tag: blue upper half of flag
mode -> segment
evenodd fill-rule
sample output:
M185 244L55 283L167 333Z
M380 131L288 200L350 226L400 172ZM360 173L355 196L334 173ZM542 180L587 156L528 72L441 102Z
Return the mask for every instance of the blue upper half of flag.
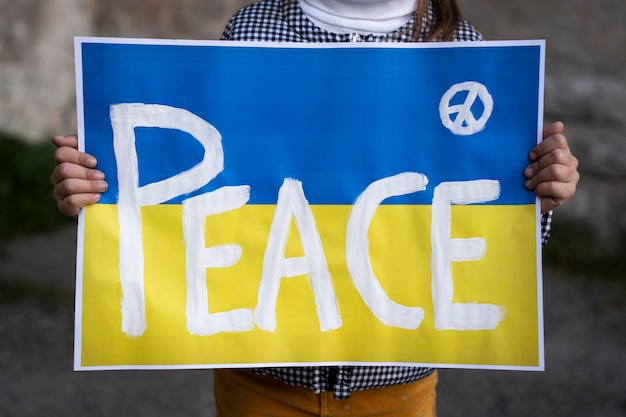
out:
M352 204L371 182L403 172L420 172L430 180L425 191L385 201L391 204L431 204L433 187L444 181L497 180L501 182L501 198L489 204L533 204L535 195L524 188L523 170L528 163L528 152L536 144L541 106L542 49L540 45L506 46L487 43L469 46L390 47L359 45L352 47L260 47L233 43L183 44L100 43L92 40L81 43L85 150L97 158L110 186L100 203L116 204L118 192L117 170L109 110L112 105L123 103L159 104L184 109L205 120L221 133L225 169L203 188L168 201L176 204L188 197L228 185L250 185L250 204L274 204L284 178L300 179L310 204ZM139 169L139 186L158 181L191 168L203 158L203 148L193 136L181 130L137 126L135 132ZM470 135L453 134L444 124L440 112L441 99L452 86L467 82L483 85L493 101L493 109L482 130ZM479 119L487 105L481 98L467 100L470 93L461 91L444 104L457 107ZM460 116L451 108L449 118Z

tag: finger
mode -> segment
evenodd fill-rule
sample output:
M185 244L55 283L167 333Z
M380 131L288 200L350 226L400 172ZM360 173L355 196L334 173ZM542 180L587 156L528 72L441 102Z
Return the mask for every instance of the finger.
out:
M52 138L52 142L58 149L58 147L67 146L76 149L78 148L78 139L76 135L69 135L67 136L56 136Z
M55 152L55 162L58 166L63 163L71 163L79 165L86 167L91 168L95 167L98 161L92 156L88 154L81 152L74 148L69 146L60 146Z
M552 164L541 170L538 173L530 177L525 183L527 189L534 190L543 183L548 183L552 182L561 183L572 183L576 184L579 180L580 176L575 166L570 166L562 164Z
M530 151L529 156L530 161L536 161L545 155L552 151L556 149L562 149L566 151L571 153L567 141L566 137L561 133L554 133L554 134L547 136L542 142L537 145Z
M95 193L99 194L105 191L108 187L106 182L72 178L68 178L56 184L53 189L53 195L56 201L58 202L67 198L75 194L91 194Z
M54 185L58 184L65 180L73 178L78 179L82 179L98 181L103 181L105 177L103 172L98 170L85 167L77 164L64 162L56 166L51 176L51 183Z
M97 181L73 178L68 178L56 184L53 189L53 196L57 203L60 212L71 217L76 216L82 207L89 204L93 204L99 201L101 197L101 193L107 190L107 184L103 181Z
M576 183L546 182L539 185L535 190L535 194L540 197L541 203L541 209L542 213L552 210L564 204L569 201L576 191Z
M545 139L550 136L556 134L562 134L564 131L564 125L561 121L550 124L543 129L543 134L542 138Z
M567 150L557 147L541 157L540 159L532 163L526 167L524 173L527 178L531 178L543 170L553 165L562 165L570 168L577 169L578 165L578 160L567 148Z
M556 122L543 129L542 140L536 147L532 149L529 155L529 158L534 161L538 159L543 155L556 147L561 147L568 148L567 141L563 134L564 130L564 124L561 122ZM553 138L554 136L558 136L558 138Z
M57 204L60 212L65 215L69 217L73 217L77 216L80 210L84 207L88 205L97 203L100 199L101 195L97 193L85 193L83 194L73 194L61 200L57 200Z

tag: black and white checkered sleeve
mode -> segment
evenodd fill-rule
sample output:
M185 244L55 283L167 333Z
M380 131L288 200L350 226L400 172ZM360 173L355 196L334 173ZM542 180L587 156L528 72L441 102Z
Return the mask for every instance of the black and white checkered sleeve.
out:
M548 212L543 214L541 218L541 237L542 247L546 245L550 237L551 231L552 219L553 211Z

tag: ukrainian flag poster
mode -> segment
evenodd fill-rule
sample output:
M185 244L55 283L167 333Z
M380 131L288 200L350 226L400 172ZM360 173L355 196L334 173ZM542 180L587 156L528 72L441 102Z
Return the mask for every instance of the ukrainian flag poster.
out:
M543 370L540 215L534 194L523 187L529 150L540 140L543 106L544 41L405 44L282 44L95 38L75 39L80 149L96 157L109 185L98 204L86 207L79 216L76 308L75 369L256 367L325 364L422 364L427 366Z

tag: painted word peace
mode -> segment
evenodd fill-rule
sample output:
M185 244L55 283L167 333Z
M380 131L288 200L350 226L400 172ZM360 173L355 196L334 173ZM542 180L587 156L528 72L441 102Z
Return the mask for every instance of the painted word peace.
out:
M256 327L273 333L276 326L276 301L282 279L307 274L311 280L321 331L335 330L343 325L321 240L301 182L287 177L278 191L276 207L265 250L256 309L241 308L210 314L206 282L206 268L224 268L236 264L242 255L241 246L234 244L205 247L203 231L206 217L238 209L249 201L250 185L225 186L212 191L183 200L183 233L186 246L187 328L191 334L205 336L217 333L249 331ZM161 204L177 196L193 192L214 179L223 169L224 157L220 133L210 124L186 110L167 106L129 103L112 105L110 114L114 137L114 150L117 161L119 185L118 214L120 233L119 265L123 296L122 303L122 331L132 337L141 336L146 329L141 206ZM450 263L478 260L486 254L486 243L484 238L451 238L451 205L481 203L497 200L500 194L500 183L496 180L481 179L472 181L442 182L434 188L431 227L432 259L432 293L435 316L435 327L440 330L493 330L505 316L502 307L490 304L453 302L453 279ZM368 230L378 207L387 198L424 191L429 183L426 175L415 172L404 172L372 182L360 195L353 206L346 227L346 261L352 281L362 299L376 317L385 325L407 329L418 329L424 316L423 308L402 305L391 300L378 281L371 264L368 249ZM182 130L192 135L204 148L204 159L192 168L157 182L140 186L138 180L138 160L134 131L135 127L152 127ZM304 253L303 257L285 257L284 251L291 219L295 219Z

